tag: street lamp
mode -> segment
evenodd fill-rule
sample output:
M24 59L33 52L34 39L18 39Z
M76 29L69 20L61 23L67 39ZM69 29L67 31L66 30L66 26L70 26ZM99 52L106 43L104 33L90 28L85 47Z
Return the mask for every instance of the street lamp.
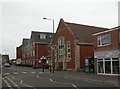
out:
M52 19L46 18L42 18L45 20L49 20L53 21L53 34L54 32L54 20Z
M45 20L49 20L53 21L53 34L54 32L54 20L49 18L42 18ZM54 61L53 68L53 74L54 72L55 67L55 63ZM50 73L51 71L51 66L50 68ZM52 42L51 43L52 45Z

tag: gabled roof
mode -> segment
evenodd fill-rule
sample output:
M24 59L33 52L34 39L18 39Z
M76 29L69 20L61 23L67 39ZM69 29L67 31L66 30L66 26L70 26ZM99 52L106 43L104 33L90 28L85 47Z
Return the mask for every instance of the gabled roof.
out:
M110 29L108 29L99 27L96 27L92 26L77 24L73 23L65 22L72 32L75 38L78 39L79 43L93 43L92 40L92 34L99 32L105 31Z
M33 31L31 33L31 37L32 41L42 43L46 43L47 44L51 42L51 38L52 40L54 36L54 33L47 32L43 32ZM40 34L45 34L46 35L46 39L40 39Z
M78 42L81 44L92 44L93 43L92 38L92 34L99 32L105 31L110 29L98 27L85 25L79 24L74 23L66 22L62 19L61 18L57 29L57 31L65 30L63 29L67 27L69 30L73 35L75 39L78 39Z

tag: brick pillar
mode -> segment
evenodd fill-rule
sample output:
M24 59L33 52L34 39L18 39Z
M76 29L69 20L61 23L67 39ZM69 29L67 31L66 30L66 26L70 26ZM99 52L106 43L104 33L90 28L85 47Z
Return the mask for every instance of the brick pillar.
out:
M75 46L74 45L75 49L75 69L76 71L80 71L80 46L76 43L78 43L78 40L75 40L74 44Z

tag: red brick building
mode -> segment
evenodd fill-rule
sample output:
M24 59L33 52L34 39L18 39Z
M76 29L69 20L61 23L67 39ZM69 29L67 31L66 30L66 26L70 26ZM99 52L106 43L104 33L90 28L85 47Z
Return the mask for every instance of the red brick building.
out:
M16 48L16 59L20 58L21 60L22 58L22 45L20 45L20 46Z
M30 39L31 44L32 48L31 49L31 57L29 58L32 63L32 67L34 68L38 68L42 67L43 61L45 64L48 63L48 58L51 58L51 55L48 54L50 54L49 50L50 52L50 47L49 47L52 40L54 36L54 33L44 32L42 32L32 31Z
M94 48L95 65L95 73L99 74L114 75L118 74L119 70L119 66L120 54L120 27L115 27L117 28L113 28L109 30L93 34Z
M85 59L91 59L93 60L94 55L94 51L92 38L92 34L98 32L108 30L108 29L97 27L84 25L72 23L66 22L65 23L63 19L61 19L58 26L56 33L53 40L52 49L52 54L53 66L54 64L56 69L69 70L69 69L76 70L84 71L85 69Z
M29 41L31 40L27 38L24 38L22 42L22 65L26 66L28 62L28 58L30 54Z

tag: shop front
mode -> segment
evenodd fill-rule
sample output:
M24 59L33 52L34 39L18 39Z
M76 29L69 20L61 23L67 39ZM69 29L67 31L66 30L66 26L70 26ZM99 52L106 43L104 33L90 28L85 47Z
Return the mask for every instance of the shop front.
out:
M111 50L113 51L106 51L100 52L96 52L95 55L97 62L97 74L112 75L118 75L119 73L119 65L120 61L119 63L120 58L118 57L119 53L119 51L115 51Z

